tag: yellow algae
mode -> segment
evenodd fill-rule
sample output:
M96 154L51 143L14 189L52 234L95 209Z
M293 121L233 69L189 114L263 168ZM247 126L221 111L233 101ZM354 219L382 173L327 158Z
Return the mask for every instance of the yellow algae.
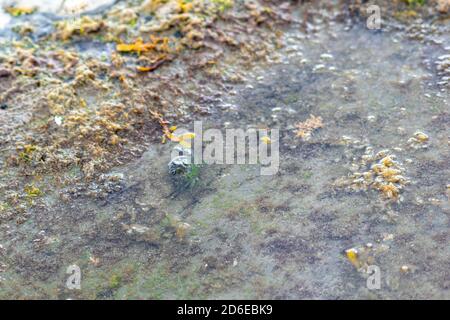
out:
M392 183L385 184L381 183L377 184L376 183L375 188L376 188L382 192L385 197L392 199L397 199L399 194L399 189Z
M167 136L172 142L178 142L182 147L186 148L190 148L191 146L191 140L195 138L195 133L189 132L180 135L176 135L170 132Z
M11 6L4 8L6 12L7 12L13 16L18 16L32 14L36 9L32 7L17 7Z
M191 139L195 138L195 133L189 132L187 133L186 133L182 135L181 136L182 139Z
M352 248L345 251L347 259L351 262L354 267L358 269L360 268L360 262L358 258L358 250L354 248Z
M391 156L388 156L384 157L384 158L380 160L381 164L386 167L390 167L394 165L394 162Z
M163 52L169 52L169 39L166 37L161 38L152 36L150 38L151 41L147 43L144 43L142 38L138 38L134 43L128 44L122 43L116 45L116 50L120 52L135 52L139 55L144 52L155 50Z
M135 41L135 43L129 44L118 44L116 47L117 51L124 52L137 52L139 55L142 51L143 52L151 50L155 48L155 44L151 43L144 43L142 39L140 38Z
M263 136L261 139L262 142L266 144L271 144L271 139L267 136Z
M143 72L148 72L154 70L154 69L155 68L151 67L146 66L148 67L141 66L137 66L139 67L136 67L138 71Z
M193 3L185 0L177 0L177 2L178 8L181 13L186 13L192 10L193 6Z
M55 36L58 39L64 40L68 40L76 35L81 36L91 33L100 31L105 25L102 20L96 20L88 16L84 16L77 19L67 20L63 20L56 23L56 28L57 30Z
M310 116L306 121L297 123L296 126L296 135L304 140L309 140L311 136L313 131L320 128L323 128L324 124L323 123L323 119L319 116L317 117L313 115L310 115Z
M32 156L32 153L37 150L37 146L27 144L29 145L24 145L21 152L19 154L19 158L25 161L30 161Z
M42 191L38 188L32 185L27 185L24 189L24 190L28 197L34 198L39 196L42 195Z
M374 189L380 191L385 198L392 200L398 200L402 188L408 181L403 175L404 170L398 162L394 160L396 156L389 154L389 151L385 150L379 152L375 155L372 154L371 148L367 148L366 153L361 157L361 161L353 164L357 168L348 178L344 178L336 181L336 185L341 186L348 186L355 190L363 190Z

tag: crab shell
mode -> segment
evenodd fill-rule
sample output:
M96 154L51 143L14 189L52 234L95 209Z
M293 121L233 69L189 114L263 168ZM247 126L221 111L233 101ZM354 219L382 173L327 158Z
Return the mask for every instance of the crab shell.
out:
M181 156L176 157L170 161L168 165L169 169L169 172L173 175L175 175L181 172L185 172L191 163L191 158L192 157L183 155Z

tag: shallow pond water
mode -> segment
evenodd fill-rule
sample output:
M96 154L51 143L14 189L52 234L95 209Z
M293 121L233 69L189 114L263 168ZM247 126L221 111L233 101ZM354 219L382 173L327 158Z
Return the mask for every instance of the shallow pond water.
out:
M202 119L204 128L245 128L252 126L280 129L280 168L275 176L261 176L257 165L205 165L200 168L199 182L190 188L181 188L167 171L172 145L148 144L142 157L113 171L104 177L111 189L102 200L94 200L75 190L69 202L65 204L50 196L45 199L47 207L35 210L32 218L22 225L2 225L1 254L6 264L15 266L1 273L0 297L27 298L147 298L158 299L177 298L332 299L355 298L450 298L449 241L449 101L448 86L442 85L434 63L439 57L450 53L450 36L444 33L437 36L441 41L423 42L408 39L404 32L370 31L363 24L347 25L333 23L317 25L315 32L307 34L294 27L283 36L284 46L271 66L255 66L242 84L230 84L220 98L205 99L204 105L212 109L211 115ZM377 152L388 149L402 166L404 175L410 181L400 192L398 201L388 201L377 189L355 190L339 186L337 182L353 173L368 147ZM355 268L344 253L351 248L369 251L368 264L379 266L381 274L381 289L371 290L365 285L368 274ZM295 125L308 119L311 114L323 118L323 128L313 131L308 142L295 135ZM68 290L65 286L67 266L77 264L82 270L81 290ZM424 146L408 143L418 130L430 137Z

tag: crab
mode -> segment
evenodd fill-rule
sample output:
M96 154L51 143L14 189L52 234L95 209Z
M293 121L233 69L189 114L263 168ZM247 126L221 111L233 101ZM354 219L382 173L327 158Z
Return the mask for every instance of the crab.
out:
M191 150L178 146L173 149L178 152L179 155L175 157L170 161L168 165L170 174L174 175L187 173L189 168L191 165Z

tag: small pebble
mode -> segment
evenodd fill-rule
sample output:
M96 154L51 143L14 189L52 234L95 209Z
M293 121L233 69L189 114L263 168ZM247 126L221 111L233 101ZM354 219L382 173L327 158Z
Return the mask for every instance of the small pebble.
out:
M403 265L404 266L401 266L400 270L402 271L400 272L406 273L410 271L410 269L407 265Z
M376 116L372 115L369 115L367 118L368 121L370 122L374 122L376 120Z

